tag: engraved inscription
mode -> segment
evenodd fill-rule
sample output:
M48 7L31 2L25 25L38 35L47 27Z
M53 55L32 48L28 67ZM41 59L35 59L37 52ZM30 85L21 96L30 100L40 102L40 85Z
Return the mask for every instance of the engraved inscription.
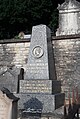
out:
M41 64L43 65L39 64L41 65L35 64L37 65L32 64L34 65L29 65L26 69L28 70L26 71L31 70L28 72L32 73L32 72L37 73L43 72L43 69L45 72L48 67L48 65Z
M43 78L43 75L44 75L44 79L48 79L47 77L48 77L48 74L47 71L48 71L48 64L47 63L40 63L40 66L39 63L36 64L31 64L27 66L27 68L26 68L26 76L28 79L30 78L30 79L35 79L36 76L36 79L42 79ZM44 74L45 74L45 75Z
M51 93L52 91L52 85L51 81L46 80L46 81L39 80L35 80L31 81L27 80L29 81L20 81L20 92L34 93Z

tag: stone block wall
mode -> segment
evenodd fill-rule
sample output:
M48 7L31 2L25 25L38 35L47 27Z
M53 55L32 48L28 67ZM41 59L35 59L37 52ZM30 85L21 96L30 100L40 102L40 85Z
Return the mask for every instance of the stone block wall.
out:
M13 41L9 40L5 41L6 40L2 41L1 39L0 44L0 68L4 66L11 67L15 66L18 67L23 67L23 64L24 66L27 62L27 59L29 50L30 42L27 41L26 43L26 40L21 40L17 39L15 40L11 40Z
M68 38L67 37L63 37L61 38L60 36L59 40L56 36L56 38L52 38L54 39L53 44L54 49L55 61L56 66L57 80L61 80L62 84L62 91L65 92L67 98L68 96L68 91L70 90L71 93L74 87L75 90L77 86L80 93L80 85L79 87L80 83L80 38L78 37L74 37L76 36Z

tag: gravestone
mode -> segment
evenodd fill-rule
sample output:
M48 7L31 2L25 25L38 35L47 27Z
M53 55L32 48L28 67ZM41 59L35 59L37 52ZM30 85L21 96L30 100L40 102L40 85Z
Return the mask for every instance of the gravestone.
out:
M79 2L76 0L65 0L65 2L58 6L59 14L59 28L57 29L56 36L60 36L67 35L65 36L70 35L80 34L80 2Z
M53 49L51 41L51 32L49 28L45 25L37 25L39 26L34 26L32 30L32 34L30 48L28 62L26 66L25 65L24 76L24 80L20 80L20 83L19 94L16 95L20 97L19 105L19 109L22 110L22 118L26 117L28 114L28 113L32 115L33 114L51 114L55 111L54 110L58 108L64 104L64 95L65 94L61 93L61 82L59 81L57 81L56 74L55 66L55 62L53 53ZM42 105L41 107L39 106Z
M20 99L16 97L11 93L10 92L8 89L4 88L5 89L0 90L0 119L17 119L17 101Z
M17 93L18 85L18 74L11 69L7 68L8 67L3 67L0 71L0 90L4 87L8 89L13 93Z

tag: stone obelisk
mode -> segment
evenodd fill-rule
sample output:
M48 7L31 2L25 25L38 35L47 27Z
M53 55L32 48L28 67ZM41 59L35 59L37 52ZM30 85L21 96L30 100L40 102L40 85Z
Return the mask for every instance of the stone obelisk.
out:
M54 61L53 50L51 40L51 32L49 28L45 25L37 25L39 26L34 26L32 30L32 34L30 48L29 54L28 61L26 69L26 72L25 79L42 79L55 80L56 78L55 64Z

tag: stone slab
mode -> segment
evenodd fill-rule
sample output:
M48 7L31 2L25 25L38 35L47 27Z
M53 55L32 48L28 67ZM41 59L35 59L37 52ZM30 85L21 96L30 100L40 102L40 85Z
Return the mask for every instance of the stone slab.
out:
M43 113L41 114L45 113L48 114L49 113L53 113L55 109L59 108L60 107L64 104L65 95L63 93L59 93L54 95L48 95L44 94L46 95L42 94L29 94L23 93L25 94L15 94L16 96L20 98L18 105L18 109L23 110L24 110L23 113L26 112L27 113L31 112L29 113L35 113L36 110L36 113Z
M61 85L60 81L44 80L39 79L35 80L33 79L31 80L20 80L20 86L19 93L42 93L51 94L60 93L61 89Z

